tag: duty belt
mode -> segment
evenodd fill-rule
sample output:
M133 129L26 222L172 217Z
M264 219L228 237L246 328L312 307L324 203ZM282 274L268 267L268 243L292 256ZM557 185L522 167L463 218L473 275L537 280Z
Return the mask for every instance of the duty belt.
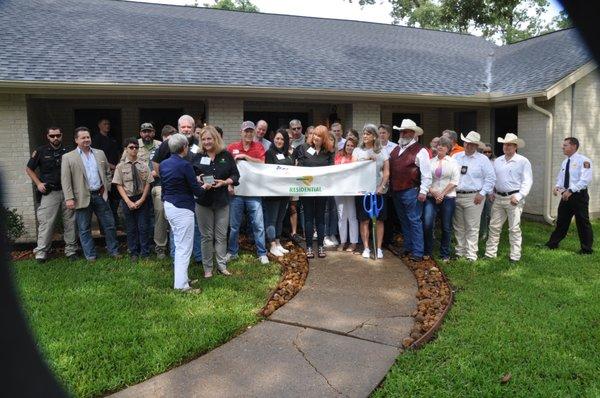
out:
M477 193L480 191L476 190L472 190L474 191L457 191L457 194L470 194Z

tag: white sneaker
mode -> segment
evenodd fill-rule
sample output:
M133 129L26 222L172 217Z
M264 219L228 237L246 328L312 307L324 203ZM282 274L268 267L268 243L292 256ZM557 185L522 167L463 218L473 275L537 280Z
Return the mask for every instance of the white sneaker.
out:
M238 255L234 255L228 252L225 257L225 262L229 262L238 258Z
M383 257L383 253L382 249L379 249L378 247L377 252L377 259L383 259L384 255Z
M259 257L259 261L260 261L262 265L265 265L269 264L269 261L267 256L265 255Z
M323 245L326 247L333 247L338 245L334 244L332 240L327 236L324 238Z
M337 239L335 235L331 235L330 238L331 241L333 242L334 246L338 246L340 243Z
M277 244L277 248L281 253L285 254L289 253L289 250L285 249L284 247L279 244L278 246Z
M370 249L364 249L362 253L362 257L365 258L370 258Z
M278 247L271 247L271 250L270 248L269 252L276 257L282 257L283 255L283 254L279 249Z

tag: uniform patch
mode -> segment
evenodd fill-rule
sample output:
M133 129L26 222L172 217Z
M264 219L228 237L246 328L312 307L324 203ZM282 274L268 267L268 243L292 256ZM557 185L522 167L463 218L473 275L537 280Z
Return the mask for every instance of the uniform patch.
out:
M590 162L586 161L583 163L583 167L587 169L589 169L591 166Z
M38 152L34 150L34 151L31 156L33 158L35 158L37 153Z

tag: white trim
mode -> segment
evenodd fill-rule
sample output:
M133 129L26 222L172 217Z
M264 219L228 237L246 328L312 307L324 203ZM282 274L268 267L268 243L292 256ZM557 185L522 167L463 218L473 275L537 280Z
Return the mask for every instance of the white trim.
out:
M552 98L573 84L590 73L598 67L595 61L590 61L562 79L551 86L546 91L546 98L550 99Z

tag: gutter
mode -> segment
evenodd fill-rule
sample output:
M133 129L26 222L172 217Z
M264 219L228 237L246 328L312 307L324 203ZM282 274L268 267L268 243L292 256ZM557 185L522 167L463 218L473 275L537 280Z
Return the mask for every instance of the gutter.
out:
M551 215L551 209L552 205L551 201L552 183L552 159L553 121L553 114L545 109L535 104L533 97L527 97L527 107L546 116L548 119L546 127L546 143L545 166L545 181L544 211L543 215L545 220L548 224L553 225L555 220Z

